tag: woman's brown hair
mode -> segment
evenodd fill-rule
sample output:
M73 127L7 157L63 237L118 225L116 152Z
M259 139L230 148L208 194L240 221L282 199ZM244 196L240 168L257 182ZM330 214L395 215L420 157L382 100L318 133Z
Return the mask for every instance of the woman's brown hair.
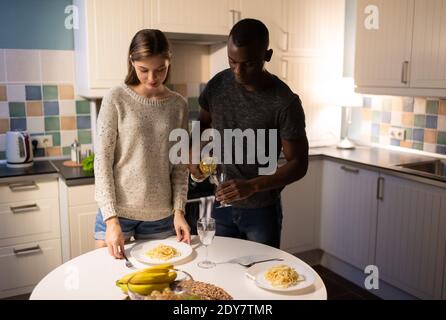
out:
M134 61L138 61L151 56L160 55L164 58L170 61L172 56L169 42L162 31L154 29L143 29L136 33L131 42L129 50L128 61L128 73L125 79L125 85L138 85L140 82L137 76L136 71L132 63ZM169 74L168 72L165 82L167 81Z

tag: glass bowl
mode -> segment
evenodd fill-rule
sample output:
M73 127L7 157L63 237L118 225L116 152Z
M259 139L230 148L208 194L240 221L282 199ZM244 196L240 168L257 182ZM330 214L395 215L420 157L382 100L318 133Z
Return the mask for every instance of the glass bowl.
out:
M131 286L130 282L133 277L129 279L128 290L127 294L130 300L199 300L199 297L190 293L185 289L181 286L181 282L187 280L193 280L193 278L188 272L178 269L173 268L168 271L174 271L178 274L176 280L171 283L165 288L162 290L153 290L149 295L144 295L135 292L131 290Z

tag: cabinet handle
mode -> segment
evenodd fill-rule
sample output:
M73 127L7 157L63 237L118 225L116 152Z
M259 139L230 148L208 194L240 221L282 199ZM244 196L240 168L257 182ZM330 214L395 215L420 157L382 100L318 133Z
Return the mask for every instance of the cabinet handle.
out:
M283 60L280 61L282 62L281 71L282 79L287 80L288 78L288 62L289 61L281 59Z
M384 177L380 177L378 178L377 191L377 199L383 201L384 199L383 195L384 185Z
M347 172L356 173L354 174L359 174L359 169L352 168L345 166L341 166L341 169Z
M231 15L231 26L234 26L238 20L237 20L240 14L240 12L236 10L229 10L229 11Z
M407 84L408 82L408 69L409 61L404 61L402 64L402 68L401 81L403 84Z
M239 22L240 21L242 16L242 12L240 11L236 11L236 19L235 23Z
M15 249L14 247L13 251L16 256L24 255L41 252L41 249L39 245L35 245L35 246L27 248L21 249Z
M282 31L282 50L284 51L288 51L288 45L289 37L289 33L284 31Z
M10 211L11 210L13 214L25 213L27 212L38 211L39 209L38 205L36 204L32 204L30 205L18 206L14 207L10 207Z
M22 182L10 184L8 185L11 191L14 192L27 191L34 190L38 190L39 188L35 181L31 181L29 182Z

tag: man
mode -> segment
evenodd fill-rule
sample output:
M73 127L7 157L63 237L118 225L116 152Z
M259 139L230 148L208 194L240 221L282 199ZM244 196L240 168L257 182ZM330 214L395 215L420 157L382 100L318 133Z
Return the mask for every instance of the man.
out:
M287 85L264 68L264 64L271 59L273 52L269 47L269 31L262 22L252 19L245 19L238 22L231 30L228 42L228 57L230 68L221 72L211 79L200 96L199 101L201 107L200 116L200 127L202 131L208 128L214 128L223 136L224 129L267 129L277 129L278 136L274 142L277 147L277 158L282 148L287 163L279 168L271 175L259 175L260 162L236 164L233 158L230 165L226 158L224 166L229 180L223 184L216 194L216 201L231 204L230 207L214 209L213 216L217 221L216 235L241 238L255 241L279 248L282 220L282 212L280 200L280 193L284 186L300 179L305 175L308 167L308 143L305 130L305 118L299 97L291 91ZM197 177L201 176L197 165L190 165L191 173ZM245 153L247 148L246 143L243 147ZM223 145L232 141L223 141ZM256 148L263 147L256 144Z

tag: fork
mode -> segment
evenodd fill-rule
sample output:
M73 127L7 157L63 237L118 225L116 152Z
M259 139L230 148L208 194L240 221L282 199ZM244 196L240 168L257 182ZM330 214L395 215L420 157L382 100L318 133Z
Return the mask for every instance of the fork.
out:
M126 261L125 262L126 267L131 268L131 269L134 268L134 264L133 266L132 262L130 262L125 253L126 252L122 252L122 254Z
M262 260L256 261L249 263L243 263L239 261L238 262L239 258L235 258L228 261L220 262L216 263L219 264L231 263L233 264L235 263L248 268L258 263L266 262L271 261L282 261L285 259L279 258L273 258Z
M240 263L239 264L248 268L258 263L266 262L271 261L282 261L285 259L279 258L273 258L269 259L263 260L253 262L248 264L244 264Z

